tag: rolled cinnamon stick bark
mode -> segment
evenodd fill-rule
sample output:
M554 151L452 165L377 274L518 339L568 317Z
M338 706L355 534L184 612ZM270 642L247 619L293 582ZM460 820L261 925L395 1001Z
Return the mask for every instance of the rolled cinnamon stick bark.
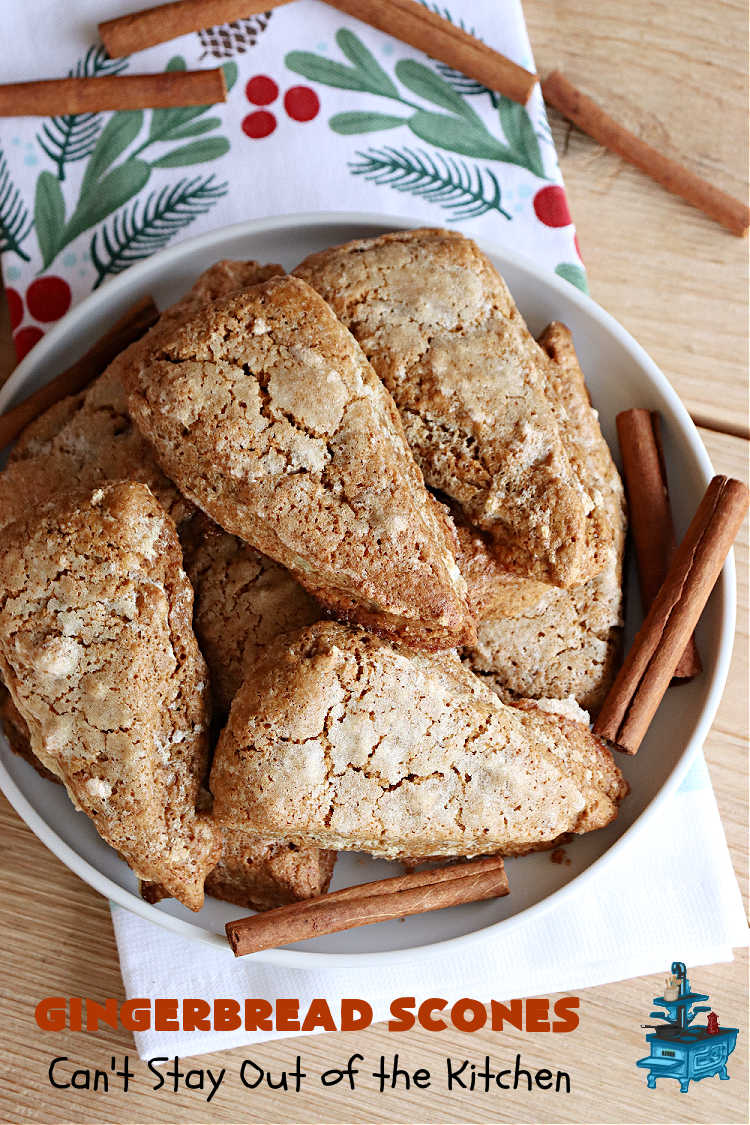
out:
M312 899L226 923L226 933L235 957L304 940L321 935L457 905L506 895L510 890L501 857L486 858L427 871L417 872L347 888Z
M154 74L126 75L109 75L93 77L71 77L0 85L0 117L23 116L49 116L115 110L132 110L144 108L170 108L199 105L211 105L227 100L226 82L221 68L193 71L173 71Z
M714 586L748 509L748 489L740 481L717 475L710 483L684 538L677 550L665 579L613 685L594 725L595 732L629 755L637 752Z
M634 543L643 610L648 611L661 586L674 553L676 544L661 437L659 414L643 409L631 409L617 415L616 421L629 509L630 524ZM691 637L675 671L674 680L683 683L701 672L701 664L694 637Z
M668 191L679 196L719 223L736 236L745 237L750 226L750 209L746 203L729 195L639 138L610 116L594 101L579 90L559 71L553 71L542 83L542 90L545 101L597 142L637 167L659 183Z
M117 57L130 54L165 41L205 28L218 26L270 10L290 0L174 0L172 2L150 7L100 23L98 28L100 37L110 57Z
M91 348L72 365L0 417L0 449L16 438L21 431L42 412L62 399L81 390L107 367L110 362L128 346L143 335L158 320L159 312L152 298L146 296L119 318Z

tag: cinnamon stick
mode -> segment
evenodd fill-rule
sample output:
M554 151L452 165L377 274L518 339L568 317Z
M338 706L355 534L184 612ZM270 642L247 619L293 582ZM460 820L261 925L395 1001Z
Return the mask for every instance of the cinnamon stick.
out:
M631 409L617 415L616 421L629 509L643 609L647 612L660 588L675 550L676 544L661 437L659 414L643 409ZM683 683L701 672L701 663L694 637L692 635L674 673L674 679Z
M16 438L21 431L42 412L63 398L81 390L95 377L100 374L117 355L146 332L158 320L159 312L151 297L146 296L119 318L95 344L72 365L0 417L0 449Z
M537 76L527 71L461 28L414 0L325 0L332 6L422 51L516 102L526 104L537 81Z
M542 92L547 103L553 106L565 117L603 146L637 167L670 191L705 213L735 235L744 237L750 227L750 207L719 189L640 139L611 117L595 102L575 87L558 71L553 71L542 83Z
M111 58L130 54L165 41L209 27L215 27L270 10L290 0L178 0L174 2L151 7L100 23L98 28L100 37Z
M94 112L105 110L133 110L143 108L167 108L213 104L227 100L226 82L221 68L193 71L172 71L155 74L123 75L109 75L94 77L71 77L0 85L0 117L31 116L48 116Z
M488 857L481 859L426 871L416 872L347 888L298 903L226 923L226 933L235 957L304 940L317 936L462 904L506 895L509 890L502 857Z
M748 489L740 481L717 475L710 483L684 538L677 550L663 583L594 724L594 731L627 753L636 754L719 575L748 508Z

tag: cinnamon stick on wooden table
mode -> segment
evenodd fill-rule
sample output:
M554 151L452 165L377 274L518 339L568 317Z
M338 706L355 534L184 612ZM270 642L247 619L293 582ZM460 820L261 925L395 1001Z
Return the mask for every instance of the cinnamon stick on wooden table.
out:
M119 318L96 343L70 367L0 417L0 449L16 438L21 431L42 412L66 396L77 393L106 368L110 362L128 346L143 335L158 320L159 312L152 298L146 296Z
M658 413L642 409L632 409L618 414L616 420L632 532L643 608L647 612L658 592L666 574L676 546ZM674 679L682 682L690 679L701 672L701 661L692 635L674 673Z
M509 890L502 857L488 857L426 871L416 872L347 888L298 903L226 923L226 934L236 957L305 940L313 937L416 914L507 895Z
M198 105L210 105L225 101L227 94L224 74L221 68L193 71L172 71L155 74L125 75L109 75L94 77L73 77L0 85L0 117L73 114L111 110L132 110L144 108L168 108Z
M717 475L710 483L684 538L677 550L663 583L594 724L594 731L630 755L637 752L714 586L748 509L749 490L740 481Z
M597 142L636 166L667 189L702 211L737 236L746 236L750 227L750 207L719 189L637 137L605 112L599 105L580 91L557 70L541 82L544 100Z
M209 27L215 27L270 10L291 0L177 0L173 2L143 9L99 24L99 35L108 53L112 58L130 54L173 38Z

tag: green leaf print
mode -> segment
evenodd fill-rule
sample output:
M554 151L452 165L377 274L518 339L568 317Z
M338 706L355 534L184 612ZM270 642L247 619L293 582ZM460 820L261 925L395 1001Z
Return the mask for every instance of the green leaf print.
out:
M395 128L408 122L408 118L367 111L351 111L335 115L330 119L329 124L332 130L343 135L349 135Z
M364 81L369 83L368 87L372 92L388 97L399 97L397 88L369 50L358 38L354 33L347 29L340 29L336 36L337 43L349 60L360 73Z
M516 103L505 97L501 97L499 108L499 114L505 138L513 154L513 162L527 168L540 178L545 178L545 171L537 136L529 114L525 106Z
M202 163L222 157L230 149L230 143L225 137L215 137L196 141L184 146L172 150L151 163L151 168L161 168L178 167L198 163Z
M288 68L311 81L319 82L334 87L358 91L373 92L370 85L360 74L358 70L313 54L309 52L293 51L286 55L285 62Z
M142 110L120 111L114 113L102 132L86 167L81 187L79 200L88 195L94 188L97 182L132 142L140 131L143 124L144 114Z
M445 109L458 116L474 122L481 121L476 113L450 85L426 66L414 60L408 59L399 61L396 65L396 75L407 88L419 96Z
M583 268L579 265L575 263L560 263L555 269L555 273L575 286L585 293L589 294L589 289L586 274Z
M95 188L82 197L64 232L64 240L61 245L66 245L74 240L83 231L99 223L140 191L149 179L151 167L147 162L136 158L130 158L108 173L96 184Z
M487 131L483 125L476 126L460 118L418 110L409 120L408 125L412 132L422 140L440 148L476 158L504 161L508 160L508 150Z
M59 248L58 244L65 226L65 204L61 187L57 178L52 172L45 170L40 175L37 181L35 194L34 215L35 228L44 268L53 260Z

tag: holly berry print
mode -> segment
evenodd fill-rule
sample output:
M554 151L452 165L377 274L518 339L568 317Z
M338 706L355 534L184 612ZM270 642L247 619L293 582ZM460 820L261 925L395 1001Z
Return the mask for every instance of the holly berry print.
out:
M309 122L317 116L321 105L317 95L309 86L294 86L286 90L283 99L283 106L287 115L291 120L301 123ZM245 91L247 99L252 105L264 107L269 106L276 101L279 95L279 87L275 80L266 75L259 74L252 77L246 84ZM259 140L271 135L275 131L277 124L277 117L270 109L261 108L250 113L242 120L242 129L246 136L254 140Z

